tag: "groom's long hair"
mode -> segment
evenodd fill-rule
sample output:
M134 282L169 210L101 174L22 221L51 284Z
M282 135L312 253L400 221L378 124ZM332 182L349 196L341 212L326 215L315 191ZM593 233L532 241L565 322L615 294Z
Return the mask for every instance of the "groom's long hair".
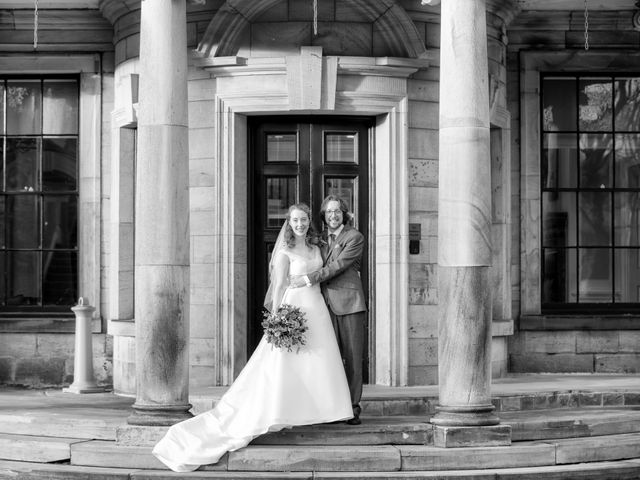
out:
M345 225L350 222L351 216L350 218L348 207L346 203L343 199L336 195L328 195L323 201L321 205L320 213L321 219L324 225L327 225L326 216L326 211L328 203L332 201L336 201L339 203L339 207L342 212L343 218L342 222L344 226Z
M309 206L304 203L298 203L290 206L286 215L286 225L284 235L284 241L288 247L293 248L295 245L295 235L291 226L289 223L291 213L295 210L299 210L305 212L309 220L309 227L305 237L305 243L309 248L313 245L317 245L319 241L319 237L316 232L311 221L311 212Z

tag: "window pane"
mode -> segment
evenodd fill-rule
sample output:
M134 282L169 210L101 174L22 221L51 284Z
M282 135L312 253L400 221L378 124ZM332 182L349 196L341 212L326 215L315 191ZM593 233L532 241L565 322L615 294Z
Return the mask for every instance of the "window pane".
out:
M267 162L285 162L296 163L298 159L297 150L297 134L295 133L288 134L284 133L278 134L267 134L266 138L267 148Z
M611 198L610 193L590 192L581 192L578 194L579 208L579 244L585 246L607 246L611 244Z
M43 251L43 305L73 305L78 298L77 291L77 256L76 252L63 251L59 252Z
M577 136L574 134L563 134L549 133L544 135L543 139L544 145L542 159L542 176L543 188L575 188L577 185Z
M615 246L640 246L640 231L639 217L640 209L640 192L616 192L614 195L614 214L615 236Z
M611 267L612 265L610 249L581 249L579 253L579 303L610 303L613 301L612 296L612 274Z
M358 225L358 217L357 180L353 178L347 178L325 177L325 187L324 197L331 195L335 195L344 200L351 215L351 219L350 220L352 225Z
M543 271L542 303L565 303L577 301L576 288L576 280L577 276L576 267L576 253L575 249L563 249L545 248L543 251L544 262Z
M40 252L6 252L7 261L6 270L8 292L7 305L38 305L40 297L39 291L40 281Z
M339 163L345 163L358 164L357 146L357 133L327 133L325 136L325 162L330 163L334 162Z
M53 139L43 139L42 176L43 190L48 191L74 191L76 188L76 182L77 174L76 170L77 162L77 138L55 138Z
M6 217L5 200L5 196L0 196L0 248L6 248L5 241L5 231ZM4 270L0 270L0 276L2 275L1 272Z
M585 78L580 80L579 85L580 102L579 105L579 126L580 130L593 131L611 131L612 127L612 109L613 87L611 78Z
M638 249L620 249L615 251L615 263L616 281L615 286L616 290L615 295L615 301L625 303L640 302L640 258Z
M7 81L7 134L12 135L37 134L41 134L41 92L39 80L20 80L16 81Z
M271 177L266 179L267 218L266 223L266 227L280 227L285 222L288 207L297 202L297 179L294 177Z
M2 274L0 274L0 305L6 305L7 299L6 290L5 273L7 272L6 265L6 253L0 250L0 272L5 272Z
M4 110L5 100L5 89L4 82L0 82L0 135L4 135L5 133L4 115L5 109Z
M576 216L576 193L572 192L543 192L542 197L543 202L542 206L543 218L543 246L547 247L554 246L558 247L563 246L576 246L576 237L575 233L577 229Z
M567 131L575 131L577 123L576 120L576 83L575 78L569 77L557 78L559 77L548 77L543 80L543 128L547 131L554 131L558 130Z
M78 89L76 80L45 80L43 83L43 134L74 134L78 133Z
M32 192L38 189L38 140L34 138L7 138L6 167L6 191L27 191Z
M43 248L47 249L70 248L77 248L77 197L74 195L59 196L44 196L43 240Z
M640 188L640 134L620 134L616 136L616 149L615 153L616 157L615 163L616 175L616 188Z
M620 78L615 83L615 118L616 130L621 131L636 131L640 130L640 78L636 77L630 78Z
M39 248L39 223L38 198L34 195L14 195L6 198L6 239L8 248Z
M612 159L613 143L613 139L612 135L606 134L586 134L580 136L580 186L584 188L611 188L613 177L613 163Z

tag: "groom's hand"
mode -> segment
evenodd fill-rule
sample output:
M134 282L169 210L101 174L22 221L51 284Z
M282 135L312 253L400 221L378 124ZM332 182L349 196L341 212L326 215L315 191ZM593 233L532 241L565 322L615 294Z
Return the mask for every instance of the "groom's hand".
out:
M297 288L306 286L306 282L302 275L291 275L289 278L290 287Z

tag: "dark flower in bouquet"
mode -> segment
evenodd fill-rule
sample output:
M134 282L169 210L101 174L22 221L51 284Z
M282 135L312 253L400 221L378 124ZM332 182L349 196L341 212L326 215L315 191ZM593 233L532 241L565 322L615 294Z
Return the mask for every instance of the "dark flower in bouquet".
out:
M297 307L287 304L283 304L274 312L264 311L262 324L267 341L277 348L285 348L290 352L296 347L298 352L301 346L306 344L305 333L307 330L305 314Z

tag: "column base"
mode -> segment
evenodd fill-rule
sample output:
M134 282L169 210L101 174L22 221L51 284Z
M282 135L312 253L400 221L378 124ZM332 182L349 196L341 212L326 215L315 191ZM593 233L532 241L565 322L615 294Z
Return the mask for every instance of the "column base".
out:
M479 426L444 426L434 425L433 430L434 435L433 440L435 447L446 448L484 446L507 446L511 445L511 425Z
M193 417L193 415L188 411L192 408L192 404L176 405L145 405L135 404L131 407L134 409L134 413L127 418L127 423L130 425L153 426L169 426Z
M68 387L62 389L63 392L68 393L80 394L99 393L104 393L105 389L94 384L78 385L73 384Z
M430 422L435 425L444 426L490 426L499 424L499 418L494 414L495 406L491 404L486 405L436 406L436 415L431 418Z

